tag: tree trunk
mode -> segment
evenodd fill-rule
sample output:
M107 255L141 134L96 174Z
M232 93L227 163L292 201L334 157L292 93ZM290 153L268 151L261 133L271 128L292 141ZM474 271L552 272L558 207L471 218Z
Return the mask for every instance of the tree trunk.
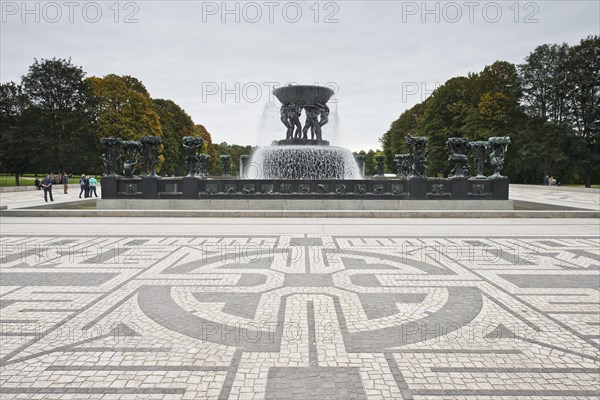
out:
M15 177L16 186L20 186L20 177L18 173L17 174L16 172Z

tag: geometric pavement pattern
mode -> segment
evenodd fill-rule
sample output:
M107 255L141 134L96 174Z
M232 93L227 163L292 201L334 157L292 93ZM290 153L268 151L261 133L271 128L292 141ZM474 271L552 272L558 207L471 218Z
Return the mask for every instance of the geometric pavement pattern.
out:
M600 245L598 237L431 237L379 235L264 235L185 236L3 235L0 283L0 392L2 398L213 399L373 399L377 398L412 399L571 399L598 398L600 386Z

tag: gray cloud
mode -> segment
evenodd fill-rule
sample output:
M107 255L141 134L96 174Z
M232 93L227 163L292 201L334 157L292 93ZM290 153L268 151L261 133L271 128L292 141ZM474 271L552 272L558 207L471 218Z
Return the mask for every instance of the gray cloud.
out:
M379 147L378 139L401 112L422 100L428 91L452 77L478 71L497 60L519 63L538 45L546 43L576 43L587 35L598 33L599 3L594 1L520 1L474 2L473 22L469 22L469 2L427 2L426 7L431 13L424 13L423 2L365 1L320 2L317 23L313 1L277 2L272 23L268 21L268 7L262 2L135 1L118 3L119 15L115 15L115 2L79 2L73 13L73 22L68 22L68 8L60 1L54 3L63 13L56 24L47 21L56 17L49 2L28 2L26 7L34 13L23 15L22 2L2 1L2 23L0 29L0 77L2 81L19 80L35 58L70 57L90 75L102 76L111 73L132 75L142 80L153 97L172 99L186 110L196 122L204 124L213 135L215 141L243 144L267 144L274 138L272 133L258 132L265 103L270 99L266 82L318 84L332 83L340 89L336 94L341 127L334 143L356 150ZM235 22L236 13L224 15L226 22L220 21L223 3L231 10L238 6L240 22ZM239 89L239 103L233 93L222 98L221 87L235 91L236 85ZM285 21L293 18L296 3L303 12L297 23ZM219 93L208 95L202 91L214 83L219 87ZM325 23L324 18L335 10L336 23ZM134 10L136 23L125 23L124 18ZM263 17L256 23L249 22L258 8ZM91 23L96 7L103 12L96 23ZM419 91L409 96L401 91L408 86ZM215 15L202 14L214 6L220 11ZM36 3L40 21L35 23ZM325 126L324 137L333 135ZM262 88L258 102L256 87ZM286 17L281 13L284 7L289 11ZM81 14L85 6L88 14Z

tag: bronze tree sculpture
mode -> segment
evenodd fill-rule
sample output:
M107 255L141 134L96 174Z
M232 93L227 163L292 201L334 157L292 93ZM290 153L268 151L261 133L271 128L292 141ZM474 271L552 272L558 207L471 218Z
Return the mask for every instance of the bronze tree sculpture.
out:
M474 161L477 169L477 174L476 178L480 179L485 178L484 171L484 167L487 155L490 149L490 144L486 141L476 141L471 143L471 149L473 156Z
M457 137L453 137L448 139L446 143L450 150L451 154L448 160L452 163L454 163L454 168L450 171L450 176L455 178L460 177L468 177L470 173L467 163L468 161L467 152L471 149L470 145L469 140L463 137L461 138Z
M398 172L397 175L400 177L405 177L410 175L411 162L409 154L396 154L394 158L394 160L396 164Z
M211 158L209 155L201 153L198 156L199 161L197 165L197 171L198 175L203 176L207 176L208 174L209 166Z
M426 150L428 139L427 137L414 137L409 134L406 138L406 141L409 148L409 153L411 160L411 169L410 176L415 176L419 177L423 179L427 178L427 165Z
M116 176L117 165L121 158L120 150L123 139L111 137L106 138L101 138L100 141L104 148L104 152L102 156L105 166L105 176Z
M222 171L222 176L229 176L231 175L230 164L230 156L228 155L220 155Z
M157 136L143 136L140 141L142 145L142 153L144 174L148 176L157 177L156 171L158 162L158 158L160 150L160 146L162 143L162 139Z
M505 136L503 137L492 137L488 139L490 146L491 150L490 159L490 163L494 169L494 174L489 178L505 178L500 174L504 166L505 159L505 155L507 151L508 144L510 143L510 137Z
M198 154L198 149L202 147L204 143L203 139L199 137L191 136L186 136L182 138L183 146L187 154L186 159L186 163L188 171L187 177L195 177L198 164L200 160Z
M384 174L384 164L385 156L383 155L377 155L379 156L375 156L375 158L377 162L377 175L379 176L383 176Z
M142 144L138 141L122 141L122 147L125 153L124 168L124 173L125 177L134 177L135 167L138 162L138 157L140 156L142 149Z

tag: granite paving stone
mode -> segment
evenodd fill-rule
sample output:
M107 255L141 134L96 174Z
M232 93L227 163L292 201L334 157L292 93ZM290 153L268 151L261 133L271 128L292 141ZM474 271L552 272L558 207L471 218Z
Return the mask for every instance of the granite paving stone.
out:
M448 399L596 399L600 394L600 236L595 221L457 221L403 222L363 220L349 221L155 220L45 220L40 226L27 219L6 218L0 240L0 398L5 399Z

